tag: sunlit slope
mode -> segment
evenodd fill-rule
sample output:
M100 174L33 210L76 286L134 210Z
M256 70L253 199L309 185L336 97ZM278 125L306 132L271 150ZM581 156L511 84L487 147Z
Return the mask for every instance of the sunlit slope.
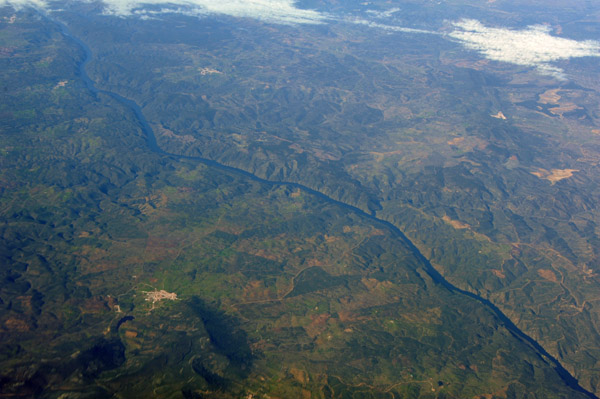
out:
M600 337L598 333L598 173L599 146L597 70L589 60L570 61L568 80L561 81L527 68L485 60L438 35L392 34L346 23L297 28L224 18L206 19L166 16L153 22L103 18L85 22L71 17L72 28L90 44L97 55L89 70L99 85L138 101L158 136L159 146L170 152L208 157L272 180L299 182L390 221L404 231L448 279L459 286L486 295L526 331L537 339L589 388L596 390ZM572 22L565 29L575 30ZM160 29L165 24L176 28Z
M92 95L77 76L82 50L63 36L56 25L34 13L19 13L13 23L1 25L2 61L1 187L2 281L0 285L0 393L13 397L56 397L63 394L75 397L243 397L268 395L272 397L443 397L499 396L551 398L583 397L565 385L547 361L503 327L496 317L478 302L434 284L407 244L384 225L294 187L269 184L193 161L152 154L132 112L105 94Z

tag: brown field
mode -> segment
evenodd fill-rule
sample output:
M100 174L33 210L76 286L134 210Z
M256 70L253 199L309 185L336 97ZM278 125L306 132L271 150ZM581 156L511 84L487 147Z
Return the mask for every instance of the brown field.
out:
M572 177L574 172L578 172L580 170L570 169L553 169L549 171L539 168L538 170L531 173L539 178L549 180L553 184L561 180Z
M582 108L573 103L568 102L570 103L565 103L560 105L557 107L550 108L549 111L553 114L561 117L566 113L571 112L578 109L582 109Z
M25 332L30 330L29 324L24 320L15 318L9 318L9 319L5 321L4 326L6 330L11 331Z
M552 89L545 92L539 95L539 103L544 104L558 105L555 107L549 108L549 112L555 115L562 117L566 113L582 108L571 102L565 102L559 103L561 97L558 93L562 89Z
M446 214L442 219L456 229L469 229L471 226L465 223L458 221L450 219Z
M486 140L475 137L468 137L468 140L465 140L465 137L457 137L447 142L448 145L456 147L463 151L471 151L476 148L482 150L486 148L488 144Z
M540 276L548 281L557 282L557 279L555 274L553 271L546 269L540 269L537 271Z
M558 102L561 98L561 96L557 93L561 90L559 89L551 89L553 90L548 90L543 93L539 95L539 102L543 104L558 104Z
M128 330L126 331L125 332L125 336L128 338L133 338L137 337L138 333L136 331Z
M504 273L500 270L496 269L493 269L491 270L494 275L499 278L504 278L506 277Z

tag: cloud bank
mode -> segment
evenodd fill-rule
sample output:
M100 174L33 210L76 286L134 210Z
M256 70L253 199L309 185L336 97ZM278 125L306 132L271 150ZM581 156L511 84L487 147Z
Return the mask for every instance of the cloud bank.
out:
M371 10L367 10L366 13L371 15L377 18L383 19L392 17L395 13L399 12L402 10L399 8L394 8L387 10L383 11Z
M105 13L121 17L134 16L145 18L153 18L160 14L173 13L199 16L204 15L218 14L241 18L251 18L271 23L286 24L320 24L335 21L355 24L392 32L419 34L439 34L438 32L392 25L380 22L391 18L402 10L395 8L385 11L366 11L375 20L356 17L338 17L312 10L297 8L294 0L101 0L105 7ZM530 26L522 30L488 27L474 19L464 19L453 24L454 30L443 37L459 42L467 48L478 52L487 59L536 68L538 72L560 78L564 77L563 71L552 63L562 60L587 56L600 57L600 41L580 41L552 36L549 27L541 25ZM18 9L27 6L49 9L64 6L70 1L58 0L0 0L0 6L12 6ZM93 0L70 0L74 1L95 1Z
M17 10L25 7L46 8L47 4L46 0L0 0L0 7L11 6Z
M411 33L430 34L439 34L436 32L427 30L411 28L393 25L384 24L360 18L347 18L343 20L344 22L367 26L367 27L379 29L391 32Z
M284 24L316 24L323 23L329 17L316 11L297 8L292 0L103 0L106 14L121 16L143 16L156 15L157 11L148 11L147 6L161 6L160 13L176 13L192 15L215 14L222 14L231 16L252 18L268 22ZM18 9L28 5L40 8L47 8L51 5L63 6L65 2L61 1L31 0L0 0L0 6L10 5Z
M326 16L316 11L296 8L292 0L172 0L168 1L162 0L104 0L107 13L120 16L128 16L136 14L144 14L144 7L150 5L169 6L162 11L172 11L181 12L182 8L191 14L223 14L235 17L245 17L257 19L269 22L289 24L316 24L324 22Z
M523 66L535 67L540 73L552 75L559 78L564 78L563 70L550 63L571 58L591 56L600 58L600 42L591 40L585 41L577 41L550 35L550 28L542 25L530 26L523 30L514 30L503 28L493 28L487 27L475 20L462 20L453 24L456 29L448 35L463 44L466 48L475 50L490 60L501 61Z

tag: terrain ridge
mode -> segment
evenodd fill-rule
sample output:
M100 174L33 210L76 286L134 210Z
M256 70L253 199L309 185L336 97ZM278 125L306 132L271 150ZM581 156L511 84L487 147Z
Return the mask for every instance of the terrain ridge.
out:
M532 347L541 358L552 366L562 379L564 383L573 389L584 394L593 399L599 399L596 395L580 386L576 378L571 375L560 363L556 358L551 355L536 341L521 330L496 306L488 300L474 293L456 287L447 280L433 267L431 263L400 229L393 224L376 216L376 212L368 213L357 207L335 199L319 191L295 182L275 181L263 179L245 170L219 163L213 160L196 156L189 156L165 152L159 147L153 130L150 126L137 103L114 92L98 89L88 75L85 68L92 58L92 51L83 41L72 35L65 24L48 16L44 15L59 26L63 35L77 44L84 53L85 57L78 65L78 74L88 89L96 95L100 93L111 97L131 110L134 114L146 138L147 145L152 152L175 159L185 159L197 161L208 166L242 175L255 181L273 186L284 186L301 189L321 199L346 209L359 215L366 217L376 223L384 226L395 235L400 238L422 263L426 271L433 281L449 290L468 297L481 303L496 316L513 336Z

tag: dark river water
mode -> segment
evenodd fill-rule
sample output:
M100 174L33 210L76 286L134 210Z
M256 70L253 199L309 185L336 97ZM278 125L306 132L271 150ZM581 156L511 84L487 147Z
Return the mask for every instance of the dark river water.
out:
M95 86L95 82L91 80L86 71L86 67L92 58L92 51L84 42L71 34L66 25L54 20L61 28L63 34L78 45L84 51L85 57L79 64L78 73L87 88L94 94L102 93L111 97L131 110L135 115L138 123L146 137L148 147L151 151L177 159L187 159L194 160L218 169L239 174L261 183L273 186L286 186L301 189L325 201L336 205L367 218L376 223L384 226L402 240L422 263L426 271L434 282L457 294L466 296L482 304L494 314L514 337L530 346L542 359L553 367L564 383L573 389L584 394L593 399L599 399L597 396L581 387L576 379L551 355L536 341L521 330L496 306L488 300L476 294L460 289L449 282L434 268L428 260L404 234L401 230L392 224L360 209L329 197L322 193L297 183L265 180L243 170L218 163L212 160L199 157L167 153L158 146L153 130L146 119L141 109L135 102L116 93L99 89Z

